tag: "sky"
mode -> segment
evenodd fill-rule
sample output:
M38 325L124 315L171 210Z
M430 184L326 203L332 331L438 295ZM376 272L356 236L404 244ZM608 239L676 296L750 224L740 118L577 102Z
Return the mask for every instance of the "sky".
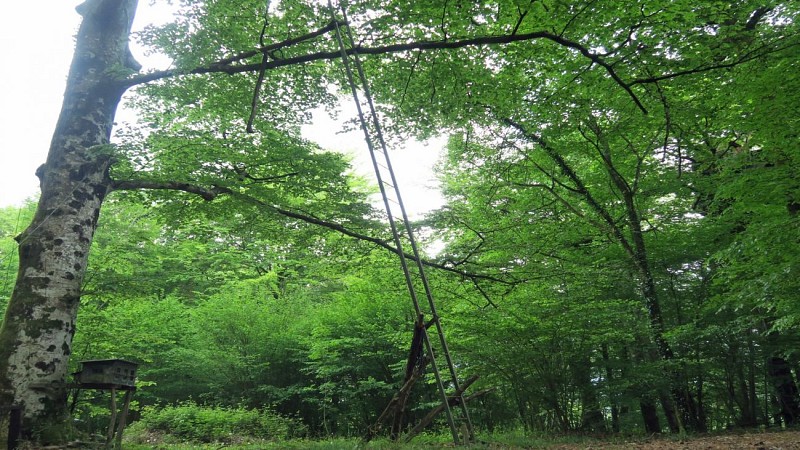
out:
M28 197L38 193L38 180L34 174L37 167L45 161L48 147L58 115L73 47L73 35L77 29L79 17L73 10L78 1L54 0L0 1L0 47L3 51L3 61L0 73L0 206L16 204Z
M36 0L14 1L0 1L0 47L3 51L3 62L0 68L0 207L21 204L26 198L38 196L38 180L34 174L38 166L44 163L63 97L68 70L74 48L74 36L81 21L74 8L82 1L70 0ZM389 150L405 203L412 216L440 206L443 200L437 189L432 169L444 144L444 138L439 138L427 143L407 142L404 147ZM314 125L304 128L304 136L327 148L353 154L356 172L375 180L361 133L340 134L341 122L335 122L321 111L314 111ZM152 7L147 0L141 0L134 25L134 31L149 23L169 20L170 14L164 3ZM146 58L135 46L132 50L138 61L146 67L162 68L169 61L156 57ZM347 119L352 107L348 107L345 98L345 112L341 119ZM123 119L131 114L121 110L116 118Z

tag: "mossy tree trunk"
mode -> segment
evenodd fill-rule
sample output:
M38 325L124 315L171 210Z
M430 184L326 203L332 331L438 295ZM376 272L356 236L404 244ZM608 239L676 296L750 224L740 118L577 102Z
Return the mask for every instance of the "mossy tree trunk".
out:
M111 161L107 147L117 106L126 88L114 75L139 68L130 55L128 39L138 0L88 0L77 8L83 19L76 40L76 49L70 70L61 112L53 137L46 163L36 172L40 179L41 195L34 221L17 239L19 246L19 267L17 279L0 332L0 404L15 404L24 407L25 431L28 436L57 426L66 416L66 394L65 381L81 290L90 248L102 203L111 186L108 171Z

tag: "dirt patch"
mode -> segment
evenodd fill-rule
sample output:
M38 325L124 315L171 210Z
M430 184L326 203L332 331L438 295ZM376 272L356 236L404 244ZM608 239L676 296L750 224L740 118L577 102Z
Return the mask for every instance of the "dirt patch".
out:
M780 432L768 432L733 434L706 436L699 436L683 439L672 438L668 437L639 440L633 440L626 442L604 443L600 442L588 444L572 445L558 445L551 448L564 450L587 449L601 449L605 450L618 449L664 450L796 450L800 450L800 431L784 431Z

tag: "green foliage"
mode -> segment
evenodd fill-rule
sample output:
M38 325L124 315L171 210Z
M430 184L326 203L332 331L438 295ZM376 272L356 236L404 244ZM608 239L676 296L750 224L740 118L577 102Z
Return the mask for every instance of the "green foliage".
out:
M305 400L324 413L323 427L327 433L359 435L372 423L399 386L405 361L411 339L412 320L410 304L398 268L390 266L395 262L380 255L367 258L364 262L371 270L343 275L341 289L333 294L329 303L316 307L311 335L305 338L308 351L306 372L313 376L314 384L307 389L314 394Z
M283 440L302 435L302 429L296 421L279 416L274 411L227 407L215 407L201 406L190 401L176 406L156 407L144 407L140 420L131 427L130 433L135 435L144 432L165 433L182 442L215 443L239 443L257 439L266 440Z
M388 1L357 1L348 6L355 36L364 47L410 42L545 32L549 37L511 44L367 55L363 59L390 140L450 132L447 153L439 168L447 205L425 218L426 229L445 246L436 261L464 276L430 270L440 314L461 376L481 375L473 390L496 389L471 403L473 417L481 430L644 432L640 412L647 402L659 403L656 413L664 423L666 398L694 401L696 429L776 423L766 360L778 354L797 368L800 316L797 297L800 194L798 148L798 6L780 1L751 25L763 5L753 1L645 3ZM332 107L345 78L335 63L309 62L266 72L253 133L245 133L256 74L180 76L141 86L132 102L146 125L121 133L111 174L115 180L185 183L226 192L210 201L175 191L117 193L107 202L94 245L75 342L75 359L120 356L143 361L140 378L148 384L138 395L143 405L197 400L164 410L147 405L141 425L189 440L225 442L231 434L259 438L250 422L273 410L302 422L311 435L354 436L364 432L399 386L414 318L395 257L276 211L283 209L326 220L375 237L387 237L358 181L348 176L348 159L303 140L298 132L316 106ZM146 29L138 39L172 58L179 73L255 47L264 24L263 1L184 1L174 23ZM291 0L272 3L264 38L267 43L313 31L329 21L328 12L317 3ZM438 401L429 376L414 389L407 417L412 423ZM271 54L272 61L336 48L327 35ZM13 211L1 212L4 231ZM507 445L526 441L512 434Z
M5 313L7 302L10 297L16 278L15 268L18 262L18 246L14 238L20 234L23 230L24 224L29 222L33 216L35 206L32 201L28 201L20 207L10 207L0 208L0 321L1 323Z

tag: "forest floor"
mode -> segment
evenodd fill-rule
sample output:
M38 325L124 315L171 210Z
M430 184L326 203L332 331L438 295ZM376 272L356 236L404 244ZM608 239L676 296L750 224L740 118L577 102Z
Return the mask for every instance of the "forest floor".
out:
M334 450L343 449L394 450L463 448L467 450L506 450L529 449L578 450L778 450L800 450L800 429L791 431L749 432L731 433L679 438L672 436L622 438L618 437L606 439L591 437L564 436L560 437L527 437L519 436L502 438L488 442L460 447L456 447L451 443L436 442L414 441L408 444L400 444L382 440L366 444L354 439L308 440L293 440L278 442L267 442L237 445L203 444L173 444L152 442L148 444L123 443L124 450L144 450L148 449L167 450L208 450L221 448L247 450Z
M618 449L653 450L759 450L800 450L800 431L794 430L792 431L758 432L685 437L681 439L667 436L661 437L630 439L630 441L620 441L606 442L602 440L594 440L590 442L563 444L546 445L542 448L556 449L560 450L595 449L609 450Z

